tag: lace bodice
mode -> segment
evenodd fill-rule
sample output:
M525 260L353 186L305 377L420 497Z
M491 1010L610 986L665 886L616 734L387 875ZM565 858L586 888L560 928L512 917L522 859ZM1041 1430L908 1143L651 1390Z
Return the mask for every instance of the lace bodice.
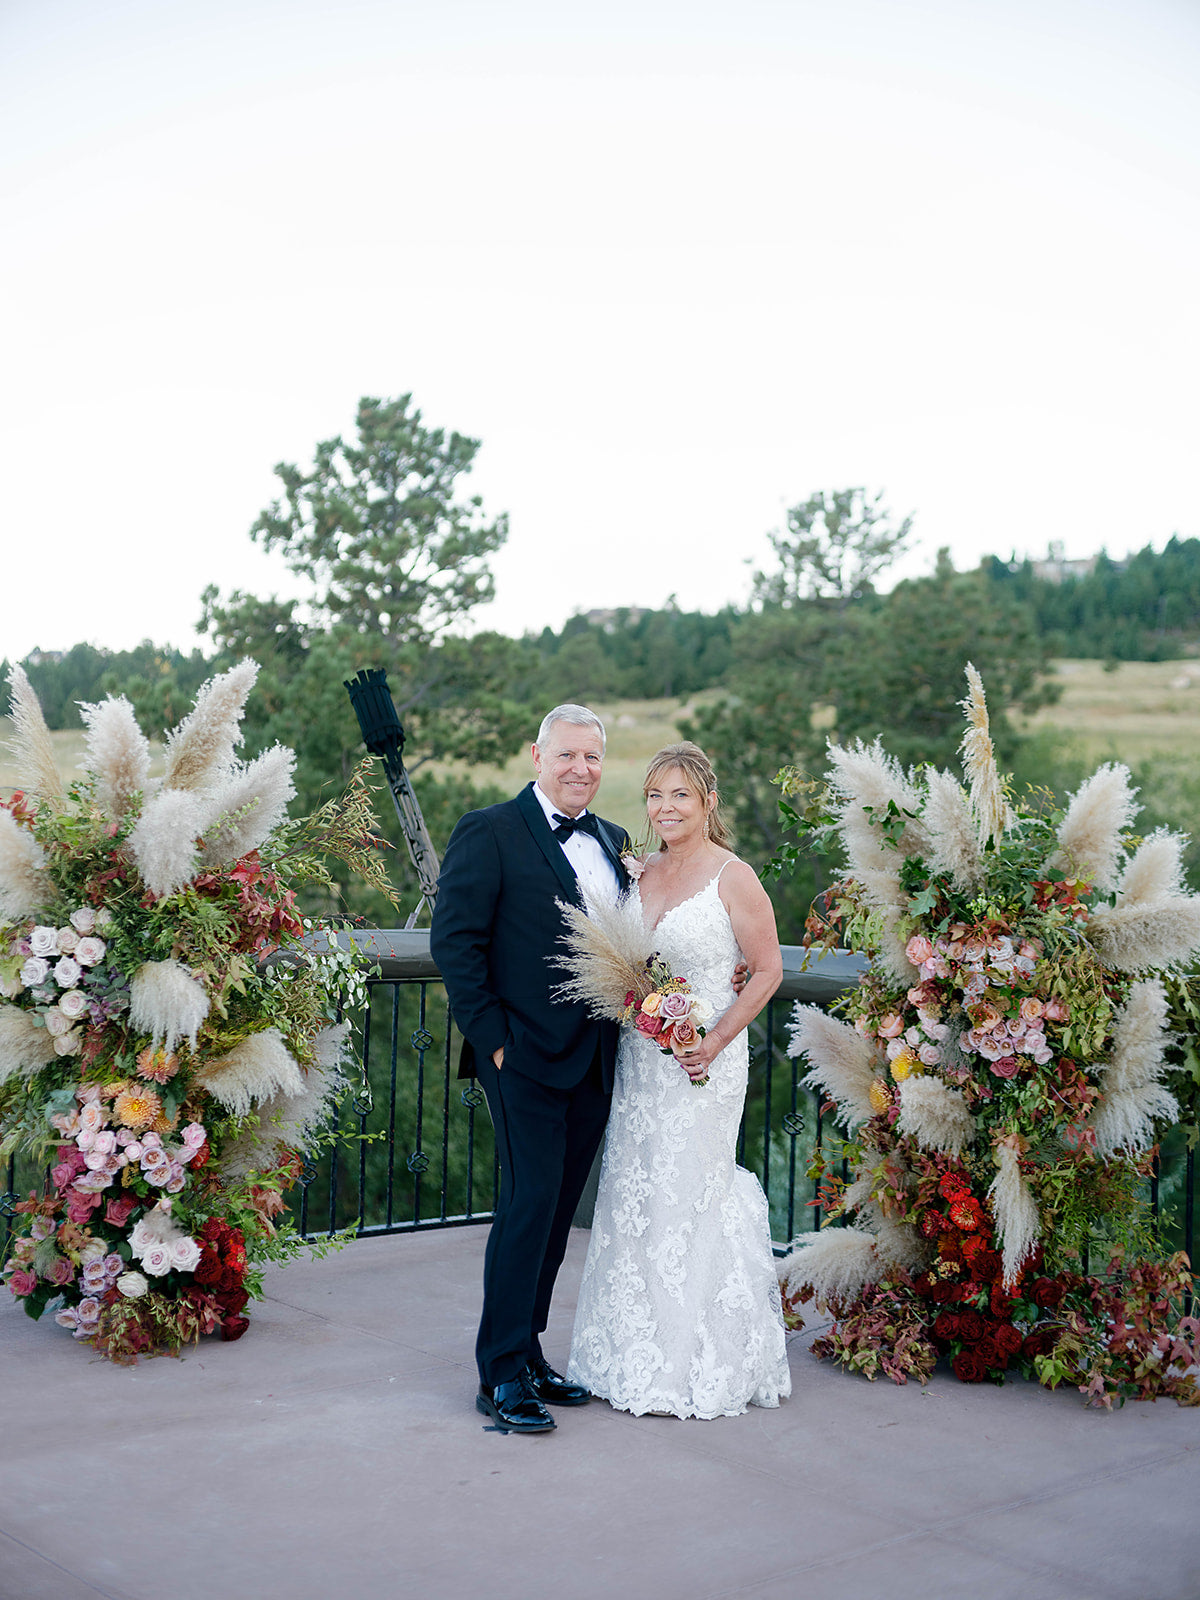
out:
M699 1417L739 1414L750 1403L773 1407L790 1386L765 1197L754 1176L735 1165L736 1138L747 1085L748 1047L744 1030L711 1063L708 1085L698 1088L653 1041L625 1027L619 1047L616 1082L590 1244L581 1287L569 1373L621 1409ZM662 915L655 944L674 970L721 1015L733 1001L732 973L742 955L718 889L719 872L700 892Z

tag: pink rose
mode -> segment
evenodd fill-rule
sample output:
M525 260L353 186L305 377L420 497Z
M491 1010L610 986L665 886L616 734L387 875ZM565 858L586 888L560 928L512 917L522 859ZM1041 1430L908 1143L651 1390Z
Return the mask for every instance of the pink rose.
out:
M124 1196L119 1198L110 1199L105 1208L105 1221L116 1228L124 1228L132 1211L136 1208L139 1202L135 1197Z
M1019 1063L1017 1057L1009 1055L1001 1057L992 1063L990 1069L993 1074L1002 1079L1009 1080L1016 1076L1019 1070Z
M186 1234L172 1241L170 1248L172 1264L175 1270L186 1272L194 1271L201 1258L201 1248L195 1239Z
M896 1039L904 1030L904 1022L902 1016L895 1012L889 1012L877 1023L876 1032L881 1038L890 1039Z
M92 907L87 904L76 909L71 915L69 920L76 932L82 935L89 935L93 933L96 925L96 913Z
M74 955L79 940L79 936L76 930L68 926L57 930L57 947L59 952L66 955Z
M56 1007L45 1013L44 1019L47 1032L55 1039L66 1035L72 1027L72 1020Z
M50 1169L50 1175L51 1181L56 1190L63 1190L71 1183L75 1175L76 1170L74 1166L61 1161Z
M78 1020L88 1012L88 1002L87 997L82 990L76 988L69 990L60 996L58 1003L58 1008L63 1015L72 1021Z
M1060 1024L1068 1021L1070 1017L1069 1007L1057 996L1053 996L1044 1004L1043 1015L1048 1020Z
M101 1085L96 1084L87 1084L81 1086L76 1092L76 1098L82 1106L99 1102L102 1095Z
M693 1049L699 1041L700 1036L694 1024L686 1018L673 1023L671 1047L675 1054L679 1054L686 1049Z
M76 1328L78 1321L77 1311L73 1308L64 1308L55 1313L54 1320L58 1325L72 1330Z
M72 1262L63 1256L56 1256L46 1275L49 1282L58 1287L64 1287L73 1280L75 1270Z
M79 1124L81 1132L88 1132L94 1134L102 1129L104 1125L104 1113L102 1107L94 1101L85 1105L79 1114Z
M64 1057L74 1054L82 1047L83 1037L76 1028L71 1030L55 1038L54 1043L55 1054Z
M162 1276L171 1270L173 1264L171 1247L165 1243L155 1241L148 1246L141 1257L142 1264L146 1272L153 1276Z
M996 1062L1004 1055L1004 1044L993 1035L983 1034L978 1040L974 1047L978 1053L991 1062Z
M91 1296L81 1299L76 1309L80 1328L93 1331L98 1323L101 1309L99 1300Z
M106 953L106 946L103 940L95 937L87 937L80 940L74 953L76 959L81 965L89 967L98 965L103 959Z
M635 856L628 854L621 857L621 862L628 876L633 882L637 882L645 871L645 862Z
M689 994L675 992L664 995L658 1014L666 1021L678 1021L688 1016L691 1009L691 998Z
M635 1019L635 1026L637 1030L647 1037L656 1037L662 1030L664 1025L658 1017L649 1015L644 1012L639 1012Z
M1020 1006L1020 1017L1027 1022L1035 1021L1043 1016L1045 1008L1041 1000L1033 996L1022 999Z
M181 1138L183 1145L194 1151L204 1143L207 1137L206 1131L202 1123L192 1122L184 1126L181 1132Z
M37 1278L35 1272L22 1268L15 1268L12 1272L9 1279L9 1288L14 1296L23 1297L32 1294L37 1286Z
M932 959L934 954L934 947L931 941L923 935L918 934L911 937L906 944L905 951L908 960L915 966L919 966L923 963Z
M91 1194L82 1194L72 1191L69 1198L67 1210L67 1217L69 1221L81 1225L90 1222L92 1208L101 1203L101 1193Z
M920 1060L925 1067L937 1067L941 1061L941 1051L936 1044L926 1043L920 1046L917 1053Z

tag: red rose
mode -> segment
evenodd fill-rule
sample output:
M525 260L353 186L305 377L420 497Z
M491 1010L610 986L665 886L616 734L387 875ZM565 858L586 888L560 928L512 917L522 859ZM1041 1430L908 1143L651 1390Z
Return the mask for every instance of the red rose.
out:
M972 1350L963 1350L953 1360L952 1369L959 1380L970 1383L983 1381L986 1374L986 1368L976 1352Z
M951 1285L942 1280L936 1280L930 1286L926 1296L931 1303L938 1304L944 1303L955 1297L955 1292Z
M638 1012L635 1021L635 1028L644 1035L648 1037L656 1037L662 1030L665 1023L658 1017L652 1017L643 1012Z
M969 1308L960 1314L959 1323L959 1335L965 1343L974 1343L983 1337L985 1330L984 1320L976 1310Z
M105 1222L119 1229L124 1227L132 1211L137 1207L140 1202L135 1196L126 1196L118 1198L110 1199L107 1203L105 1209Z
M995 1337L997 1344L1007 1359L1013 1358L1022 1350L1023 1342L1023 1336L1013 1323L1004 1321L996 1330Z
M961 1314L949 1311L941 1311L933 1323L933 1330L936 1336L949 1342L960 1338Z
M1065 1291L1063 1285L1053 1279L1044 1277L1038 1279L1033 1283L1031 1292L1033 1300L1040 1306L1050 1309L1057 1307L1063 1298Z
M1057 1331L1049 1328L1039 1328L1024 1338L1021 1350L1022 1359L1031 1361L1036 1356L1049 1354L1057 1342Z
M194 1270L193 1276L196 1283L206 1286L215 1286L219 1284L224 1270L220 1258L215 1251L207 1249L202 1252L201 1259Z
M221 1324L221 1336L223 1340L231 1342L240 1338L249 1326L249 1319L241 1315L234 1315L224 1319Z
M1012 1296L998 1283L993 1283L990 1294L990 1309L994 1317L1005 1319L1010 1316L1013 1304Z
M1007 1358L1003 1353L994 1335L986 1332L975 1347L976 1354L988 1370L1003 1369L1007 1364Z
M975 1264L975 1271L981 1281L994 1282L998 1281L1002 1278L1003 1268L1003 1259L1000 1253L990 1249L980 1254Z
M222 1305L227 1314L234 1315L242 1312L249 1300L249 1293L241 1287L222 1292L220 1298Z

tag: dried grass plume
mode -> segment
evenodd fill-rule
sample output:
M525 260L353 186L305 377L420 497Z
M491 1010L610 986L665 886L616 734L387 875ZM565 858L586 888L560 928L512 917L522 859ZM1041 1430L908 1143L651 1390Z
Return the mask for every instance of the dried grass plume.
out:
M981 882L983 874L983 856L974 817L966 794L952 774L931 767L927 773L927 793L923 816L932 844L929 863L934 873L947 874L958 889L972 889Z
M874 1047L850 1025L832 1017L815 1005L798 1005L794 1008L790 1046L791 1054L806 1054L811 1065L803 1080L808 1087L822 1089L838 1104L834 1119L847 1128L872 1116L870 1087L879 1070Z
M1122 836L1132 823L1140 808L1136 802L1128 768L1118 763L1106 763L1081 785L1071 800L1057 832L1059 849L1047 865L1072 872L1092 882L1103 892L1115 888L1123 852Z
M280 1031L273 1028L253 1034L241 1041L227 1055L205 1062L193 1075L193 1081L208 1092L235 1115L244 1115L254 1109L256 1102L266 1102L279 1095L285 1102L305 1096L306 1084L301 1069L288 1049Z
M12 1005L0 1004L0 1085L15 1075L28 1077L55 1058L54 1039L43 1026L39 1026L30 1012Z
M562 901L557 902L568 926L562 942L564 952L554 963L571 975L554 989L555 998L569 1002L582 1002L593 1017L619 1021L625 1009L626 996L631 991L643 998L651 991L645 964L655 951L653 932L645 928L640 900L633 893L608 901L599 901L586 911Z
M203 796L182 790L163 789L146 803L129 837L129 845L140 874L147 887L159 898L174 893L192 879L200 869L199 842L212 816L211 805Z
M216 819L207 825L199 860L204 866L218 868L231 864L261 845L285 817L288 803L296 793L293 781L295 754L290 748L276 744L247 765L238 764L231 777L211 795L211 814Z
M144 963L133 976L130 992L130 1019L135 1029L149 1036L155 1045L161 1044L170 1053L185 1037L195 1048L197 1032L208 1014L209 1000L205 990L177 960Z
M981 675L969 661L965 669L968 682L968 694L961 703L969 724L960 745L964 769L970 788L970 803L977 825L979 845L985 845L989 839L999 842L1012 816L1004 796L990 732L990 723Z
M0 807L0 920L20 922L32 915L55 895L55 885L46 870L46 858L32 831L18 822L7 808Z
M65 787L55 760L52 742L39 701L21 665L12 664L9 674L11 695L10 712L13 733L7 743L21 788L54 810L62 810L66 800Z
M132 706L126 698L110 696L98 704L80 703L80 709L85 726L86 759L81 765L95 780L96 798L106 816L119 821L125 814L134 795L147 792L151 750L136 721Z
M951 1087L934 1075L922 1074L905 1079L900 1088L900 1112L896 1127L899 1133L914 1136L923 1148L958 1155L973 1141L976 1131L975 1119L967 1107L961 1090Z
M886 1267L877 1250L874 1235L858 1228L826 1228L795 1241L791 1251L781 1264L780 1279L785 1292L795 1298L805 1289L813 1291L819 1309L824 1311L851 1302L883 1275Z
M240 725L245 703L258 674L258 664L247 658L228 671L212 678L199 691L193 709L167 738L164 786L169 789L197 791L210 788L222 780L234 763L236 747L241 739Z
M1040 1218L1035 1199L1020 1170L1018 1152L1011 1143L1002 1140L997 1147L998 1171L989 1188L988 1195L998 1237L1002 1240L1003 1256L1002 1274L1004 1287L1012 1288L1022 1267L1040 1238Z

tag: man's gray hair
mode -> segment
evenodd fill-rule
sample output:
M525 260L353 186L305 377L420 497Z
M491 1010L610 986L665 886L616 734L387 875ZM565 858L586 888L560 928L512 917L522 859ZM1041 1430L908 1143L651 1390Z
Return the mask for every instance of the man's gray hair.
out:
M602 754L606 746L606 736L603 723L594 712L583 706L576 704L562 704L549 711L541 723L535 743L540 750L544 748L554 723L563 722L571 725L593 727L598 731Z

